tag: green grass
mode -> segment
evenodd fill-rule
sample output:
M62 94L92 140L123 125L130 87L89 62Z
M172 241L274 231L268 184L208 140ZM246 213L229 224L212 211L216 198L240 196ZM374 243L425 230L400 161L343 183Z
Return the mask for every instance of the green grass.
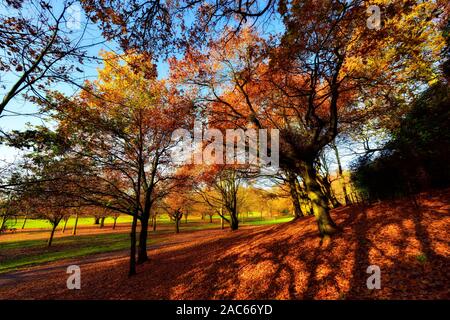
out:
M260 225L270 225L288 222L292 221L293 217L292 216L288 216L284 217L269 218L266 218L262 220L259 218L247 218L249 219L244 218L244 222L242 222L239 224L245 226Z
M46 240L35 240L15 241L0 243L0 252L7 258L1 260L0 267L0 273L11 271L27 266L35 265L54 261L69 258L73 258L95 254L127 249L129 248L129 237L128 233L118 233L114 234L93 235L81 236L71 236L60 238L55 238L51 247L46 247ZM149 239L149 244L155 243L155 239ZM21 249L26 249L24 253L20 252Z
M254 216L244 217L243 222L241 216L239 219L239 226L251 226L266 225L270 225L288 222L294 218L292 216L272 217L273 218L264 217L262 220L259 214ZM213 216L213 223L209 223L209 216L205 218L202 224L197 224L202 220L198 219L191 221L189 220L187 226L183 219L180 225L180 230L200 230L207 229L216 228L221 225L220 216ZM189 224L193 222L197 222L194 226ZM225 222L225 227L228 227L228 223ZM173 224L175 222L169 222Z
M259 212L251 212L248 218L244 216L244 225L252 225L275 224L289 221L293 217L287 217L269 218L265 217L262 221ZM42 219L27 219L25 226L26 229L50 229L51 227L50 223L46 220ZM12 219L8 220L6 224L8 228L14 228L18 229L22 228L24 218L20 218L16 220ZM78 220L78 226L87 226L94 225L94 217L80 217ZM209 223L209 216L206 216L203 221L199 216L188 216L188 222L200 222ZM158 219L157 224L173 224L173 220L172 222L167 215L157 217ZM131 223L133 217L126 215L122 215L117 219L117 223ZM75 217L71 216L69 219L66 226L69 229L73 227L75 222ZM105 218L105 224L113 224L114 220L110 217ZM217 216L213 216L214 223L220 223L220 218ZM57 229L62 229L64 225L64 221L61 221ZM182 218L182 224L186 221ZM206 230L210 226L205 226Z
M50 223L46 220L42 219L27 219L25 226L25 228L30 229L47 229L51 227ZM19 229L22 227L24 219L22 218L16 220L12 219L7 221L8 228L15 228ZM94 225L94 217L80 217L78 220L78 226L89 225ZM117 220L117 223L127 223L127 222L131 223L133 217L125 215L121 215ZM75 217L70 217L67 223L67 228L73 227L75 223ZM105 219L105 224L111 224L115 221L109 217ZM64 224L64 221L60 221L59 227L62 228Z
M25 226L26 229L50 229L51 225L48 220L40 219L27 219ZM21 229L23 224L24 218L18 218L17 220L13 219L7 220L6 224L8 228L12 228ZM94 225L95 217L79 217L77 226L87 226ZM132 223L132 217L128 215L122 215L117 219L117 223ZM74 226L76 218L72 215L67 222L66 228L70 229ZM168 216L159 216L158 219L158 223L171 223L171 222ZM113 218L107 217L105 220L105 224L113 224L114 222ZM58 226L59 229L62 229L64 225L64 221L61 221ZM194 217L189 217L189 220L200 220L200 218Z

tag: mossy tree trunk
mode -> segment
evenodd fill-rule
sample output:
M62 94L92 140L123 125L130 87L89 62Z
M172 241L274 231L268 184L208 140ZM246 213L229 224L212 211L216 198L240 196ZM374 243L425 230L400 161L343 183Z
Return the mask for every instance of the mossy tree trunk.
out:
M328 200L322 189L320 185L317 181L317 173L313 165L313 161L309 162L303 162L301 166L301 175L304 180L305 185L308 198L310 199L314 215L316 219L318 226L319 231L322 238L333 234L337 232L337 227L331 217L329 211Z

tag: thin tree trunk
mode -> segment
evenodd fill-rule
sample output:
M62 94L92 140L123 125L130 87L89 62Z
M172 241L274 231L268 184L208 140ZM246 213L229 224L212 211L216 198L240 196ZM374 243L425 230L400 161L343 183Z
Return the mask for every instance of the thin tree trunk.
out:
M153 230L155 233L157 226L157 220L155 215L153 218Z
M27 221L28 215L26 215L24 219L23 224L21 228L22 229L24 229Z
M179 232L179 221L181 220L176 217L175 220L175 231L177 235Z
M294 208L294 219L297 219L303 216L299 199L299 195L297 191L297 186L294 179L296 179L295 175L289 173L288 180L290 191L291 198Z
M54 235L54 233L58 224L56 223L52 225L52 228L50 236L47 243L47 246L50 247L52 243Z
M339 176L341 180L343 193L344 195L345 205L347 205L351 204L346 185L345 178L343 175L343 171L341 163L338 149L335 143L332 143L332 148L334 149L335 155L337 161L338 169Z
M118 217L115 217L113 218L114 220L112 229L115 230L116 226L116 224Z
M77 227L79 215L78 211L76 214L75 221L72 233L72 235L76 235L77 229Z
M7 220L5 215L4 217L3 215L2 220L2 222L0 226L0 230L3 230L5 226L6 220Z
M334 195L332 190L331 185L328 179L328 176L323 176L317 175L317 181L322 187L323 188L323 192L327 198L332 207L333 208L337 208L341 206L341 205L338 201Z
M137 216L135 215L134 214L133 218L130 235L130 251L129 272L129 276L132 276L136 274L136 234L137 220Z
M94 225L98 225L100 222L100 218L95 217L94 220L95 218L94 223Z
M208 222L213 223L212 216L213 215L209 215L210 221Z
M65 219L64 225L62 231L62 233L64 233L66 229L67 223L69 219L68 217L67 219Z
M337 227L333 221L329 213L329 208L327 202L327 198L323 192L322 189L317 181L317 174L314 167L312 162L304 162L302 169L302 176L305 182L307 194L312 203L312 207L318 226L319 231L322 238L333 234L337 232Z
M106 218L107 217L102 217L100 220L100 228L103 228L104 226L104 222Z

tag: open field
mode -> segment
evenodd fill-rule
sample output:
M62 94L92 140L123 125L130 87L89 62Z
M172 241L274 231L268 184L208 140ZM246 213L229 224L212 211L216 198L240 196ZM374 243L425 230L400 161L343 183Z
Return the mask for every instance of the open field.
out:
M126 216L120 216L120 222L113 231L111 223L106 220L103 228L93 224L93 218L84 218L79 220L79 225L76 236L71 235L71 230L68 226L63 234L59 226L52 247L48 248L46 244L49 232L45 227L47 222L43 220L30 220L29 228L0 235L0 273L2 273L24 267L58 260L85 256L100 253L128 250L129 244L129 236L130 222L123 222L131 219ZM184 220L180 225L181 232L188 232L197 230L214 229L220 228L220 220L217 216L213 218L213 222L209 224L209 218L203 221L198 217L191 217L186 224ZM161 217L158 221L157 230L150 233L150 245L163 239L174 232L174 223L169 221L168 217ZM293 217L266 218L262 220L258 217L251 217L242 223L243 226L258 225L267 225L281 223L291 220ZM68 225L70 221L75 219L69 219Z
M83 246L83 237L98 237L99 241L111 241L114 251L82 257L75 257L42 264L18 271L0 274L0 297L4 299L18 298L25 299L257 299L450 299L450 294L447 283L450 266L450 189L418 196L418 208L408 199L378 203L368 206L353 206L333 210L332 214L342 231L330 241L319 242L313 216L292 222L264 226L248 225L233 232L215 227L211 230L194 230L204 228L193 221L193 230L184 229L179 235L171 232L170 225L162 225L159 235L150 233L149 262L138 266L138 274L130 279L127 275L128 260L126 251L113 246L126 241L126 235L122 227L115 233L99 235L80 235L79 246ZM67 290L66 285L66 267L71 264L80 265L82 272L82 290ZM367 267L371 265L378 265L381 270L381 290L368 290L366 286ZM2 250L21 250L32 252L37 244L32 242L8 242L2 244ZM62 241L72 241L69 236L55 239L55 247Z
M24 229L47 229L51 227L48 220L38 219L27 219ZM10 220L6 222L8 228L12 228L21 229L24 222L24 218L20 218L16 220ZM94 217L80 217L78 220L78 226L93 225L94 221ZM117 219L117 223L131 223L132 218L130 216L122 215ZM70 217L67 222L66 228L73 228L75 221L75 217ZM108 216L105 220L105 224L112 224L114 219ZM64 221L62 221L58 227L62 228Z

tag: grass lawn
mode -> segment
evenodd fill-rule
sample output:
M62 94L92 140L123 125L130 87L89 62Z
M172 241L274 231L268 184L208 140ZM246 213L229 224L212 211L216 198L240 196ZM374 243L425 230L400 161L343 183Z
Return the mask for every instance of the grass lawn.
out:
M258 217L259 218L251 218L253 217L248 218L244 218L244 222L239 223L244 226L251 225L269 225L283 223L293 220L293 216L281 216L283 217L266 218L262 220Z
M61 238L55 238L50 249L46 245L46 239L38 240L34 240L16 241L0 243L0 273L14 270L22 267L35 265L63 259L85 256L93 254L116 251L129 248L129 233L116 233L114 234L91 235L81 236L69 236ZM156 239L149 239L149 244L157 243Z
M265 217L261 220L260 213L252 211L247 219L246 215L243 219L243 225L258 225L275 224L289 221L293 218L291 216L285 217L275 217L271 218ZM50 229L51 227L50 223L46 220L40 219L27 219L25 226L26 229ZM6 224L8 228L12 228L21 229L24 221L23 217L15 220L14 219L8 220ZM78 220L78 226L89 226L94 225L94 217L80 217ZM199 216L188 216L188 222L200 222L209 223L209 216L206 216L203 221ZM117 223L132 223L132 217L127 215L122 215L117 219ZM165 215L163 216L158 216L158 224L174 223ZM75 221L75 217L71 216L67 223L66 228L70 228L74 226ZM114 220L110 217L105 218L105 224L113 224ZM220 223L220 216L213 216L214 223ZM64 226L64 221L61 221L58 227L60 229ZM185 221L183 217L181 224L184 224ZM209 228L209 226L205 226L204 228ZM240 217L240 221L242 221L242 217Z
M47 220L39 219L27 219L25 226L26 229L47 229L52 228L50 224ZM16 220L12 219L7 221L8 228L15 228L19 229L22 228L23 223L24 219L20 218ZM94 225L94 217L80 217L78 220L78 226L89 225ZM131 223L133 217L125 215L121 215L117 220L117 223L127 223L127 222ZM70 217L67 223L67 228L73 227L75 221L75 217ZM105 219L105 224L111 224L115 221L109 217ZM62 228L64 221L61 221L59 225Z

